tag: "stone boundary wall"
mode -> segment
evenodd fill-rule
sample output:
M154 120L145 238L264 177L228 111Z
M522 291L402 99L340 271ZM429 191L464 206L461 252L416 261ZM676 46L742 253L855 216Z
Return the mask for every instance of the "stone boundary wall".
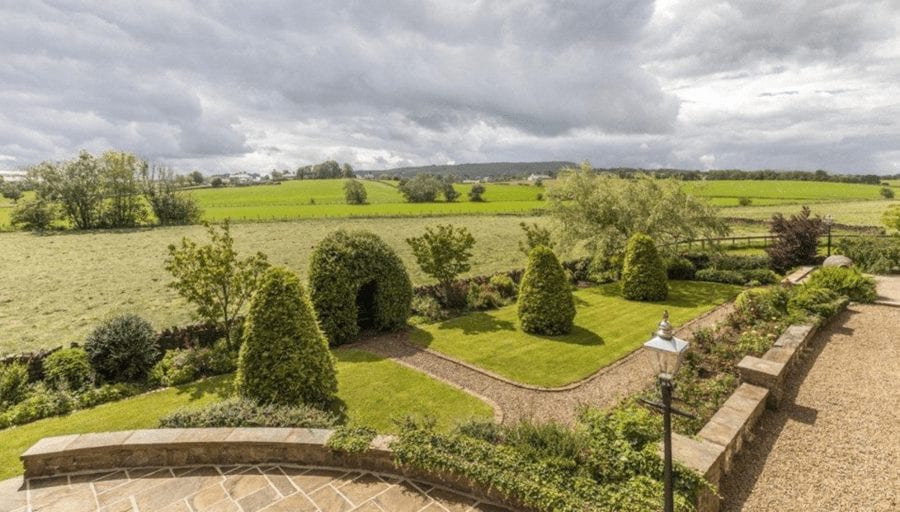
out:
M742 383L694 438L673 433L673 457L675 461L700 473L712 484L718 487L723 476L730 472L733 459L739 452L767 407L774 409L778 407L785 393L784 384L788 374L796 364L803 350L819 329L819 323L790 325L776 341L771 349L760 358L749 356L744 357L737 366ZM698 497L697 512L719 512L720 498L708 490Z
M325 445L334 431L326 429L288 428L195 428L191 429L157 429L69 435L42 439L21 455L25 470L25 478L43 477L61 474L125 468L280 463L327 468L342 468L400 475L408 478L432 482L486 501L526 512L532 511L492 489L455 475L429 472L395 465L390 447L392 436L378 436L371 442L368 450L361 453L348 453L333 450Z

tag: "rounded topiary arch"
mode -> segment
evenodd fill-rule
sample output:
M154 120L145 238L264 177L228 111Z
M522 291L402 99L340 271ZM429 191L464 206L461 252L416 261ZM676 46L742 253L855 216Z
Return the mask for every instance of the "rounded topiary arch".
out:
M312 255L310 265L310 293L321 327L333 346L352 340L359 334L361 321L368 328L379 331L390 331L404 326L410 315L413 291L409 276L401 260L391 248L375 234L363 231L351 232L341 230L330 234L318 244Z

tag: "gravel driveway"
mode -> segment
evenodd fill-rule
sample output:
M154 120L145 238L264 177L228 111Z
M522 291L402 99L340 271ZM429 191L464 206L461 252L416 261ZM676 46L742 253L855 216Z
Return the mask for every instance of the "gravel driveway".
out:
M792 374L786 389L793 390L778 411L767 411L754 433L756 438L742 450L719 492L725 497L724 511L900 511L900 324L900 308L874 305L853 305L818 334L800 366ZM878 286L883 295L893 295L900 288L898 279L889 286Z

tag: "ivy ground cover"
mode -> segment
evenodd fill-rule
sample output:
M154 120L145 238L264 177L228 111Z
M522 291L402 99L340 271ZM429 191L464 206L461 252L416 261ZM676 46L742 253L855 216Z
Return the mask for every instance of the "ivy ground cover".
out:
M368 426L382 432L394 432L394 419L412 416L434 418L441 430L448 430L457 423L472 419L492 420L494 412L489 405L466 393L399 364L364 351L343 349L334 352L337 361L338 383L338 399L344 403L349 425ZM152 428L156 428L161 418L184 406L198 407L231 397L233 376L226 375L166 389L75 412L66 416L50 418L0 431L0 481L23 472L18 456L41 438L71 434Z
M659 321L664 310L669 310L672 325L679 326L737 295L742 287L716 283L689 281L671 281L668 300L656 302L635 302L622 298L618 282L575 291L576 312L575 325L570 334L562 336L539 336L526 333L519 329L515 304L497 310L472 313L439 323L419 325L410 334L411 342L433 349L522 383L550 387L561 386L584 378L635 350L648 339Z

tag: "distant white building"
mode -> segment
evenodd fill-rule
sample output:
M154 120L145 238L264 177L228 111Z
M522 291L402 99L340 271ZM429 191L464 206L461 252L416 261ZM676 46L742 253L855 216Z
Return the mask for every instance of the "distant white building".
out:
M552 179L551 176L543 174L531 174L527 179L527 181L532 182L547 180Z
M257 174L252 174L244 172L239 173L231 174L228 177L230 183L237 185L242 185L260 182L262 178Z

